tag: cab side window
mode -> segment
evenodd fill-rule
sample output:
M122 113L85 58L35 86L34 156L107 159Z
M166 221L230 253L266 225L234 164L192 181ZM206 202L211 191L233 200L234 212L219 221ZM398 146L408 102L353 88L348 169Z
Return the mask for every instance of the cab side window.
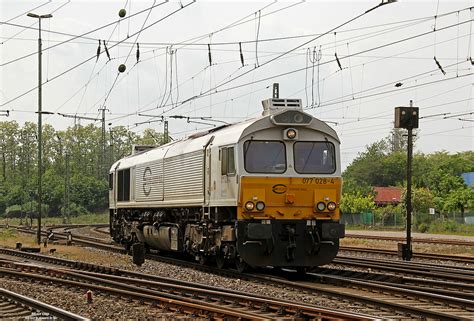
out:
M225 147L221 149L220 153L221 157L220 156L221 162L221 175L234 175L236 171L235 170L235 162L234 151L234 147Z
M113 173L109 173L109 190L113 190Z
M118 193L117 191L118 197L118 201L129 201L130 199L130 169L126 169L122 170L119 170L118 173Z

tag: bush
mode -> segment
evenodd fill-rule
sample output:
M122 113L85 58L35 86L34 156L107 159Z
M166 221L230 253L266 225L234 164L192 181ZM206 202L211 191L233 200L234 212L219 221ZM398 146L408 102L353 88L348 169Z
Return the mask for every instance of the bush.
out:
M420 223L422 224L417 225L416 230L421 233L425 233L427 232L429 228L428 224L424 223Z
M0 233L0 240L8 239L12 237L17 235L17 233L16 229L15 229L10 228L6 229L1 232Z
M413 215L414 222L418 225L423 224L427 225L428 226L433 222L434 218L434 216L427 213L421 212L422 213L417 213Z
M455 232L466 229L467 230L463 232L471 233L471 232L468 225L461 225L457 223L453 220L449 220L441 221L438 220L430 225L429 228L429 232L432 233L441 233L446 232L450 233Z
M71 203L69 206L69 216L78 216L90 214L88 210L82 206L75 203ZM66 211L65 207L61 208L61 213L64 217L67 214Z
M15 205L17 204L7 207L6 211L6 217L12 218L15 217L21 217L23 214L22 210L21 205Z
M451 220L448 220L444 222L443 227L443 231L450 232L456 232L457 230L457 225L458 225L455 221Z

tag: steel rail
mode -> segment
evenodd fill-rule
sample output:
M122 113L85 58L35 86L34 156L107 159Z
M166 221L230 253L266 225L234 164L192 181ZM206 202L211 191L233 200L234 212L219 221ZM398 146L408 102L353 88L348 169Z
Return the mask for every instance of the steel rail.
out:
M216 307L210 304L199 301L193 304L192 299L185 300L185 298L175 299L168 297L164 297L142 293L130 287L128 291L123 289L127 287L123 285L121 289L113 287L75 281L56 277L24 272L6 268L0 268L0 275L12 276L16 278L23 278L45 282L49 284L54 283L59 283L65 285L71 286L108 293L122 297L132 297L136 299L151 302L158 302L162 303L164 307L171 308L182 313L195 314L202 316L209 317L208 313L214 313L224 317L239 318L245 320L264 320L268 319L255 314L248 313L243 311L237 311L223 307ZM57 271L56 273L65 273ZM97 281L102 282L99 278Z
M318 268L316 272L320 275L339 276L356 280L361 280L368 282L396 286L414 290L445 295L467 299L474 300L474 284L470 283L460 283L449 281L444 281L422 278L417 278L384 274L371 272L367 273L365 272L325 268ZM310 273L306 276L311 277Z
M360 292L355 293L352 291L344 291L343 288L357 288L369 290L371 293L375 292L387 295L387 293L394 294L403 298L407 298L408 290L398 288L395 286L387 286L372 284L362 281L357 281L342 277L332 277L321 275L320 279L322 283L337 286L335 287L322 287L321 284L316 284L312 282L295 282L269 276L261 275L260 279L282 284L295 288L299 288L305 291L312 290L317 293L341 298L343 300L353 300L358 302L362 302L370 306L377 306L404 313L421 318L441 320L472 320L472 317L455 316L449 311L434 311L432 307L422 308L415 306L413 301L410 300L410 303L399 303L369 296L365 296ZM432 302L433 298L436 297L435 302L444 302L444 297L440 296L433 296L425 302ZM415 291L410 294L417 298L417 294L422 295L425 293L419 291ZM472 305L472 300L468 302Z
M437 260L450 261L468 264L474 264L474 256L467 256L453 255L439 254L429 253L413 252L413 258L426 259ZM341 246L339 250L341 251L354 252L360 252L378 254L394 256L398 256L398 251L392 250L381 249L367 248L347 246Z
M474 246L474 241L468 241L449 239L418 238L412 238L412 242L415 243L441 244L449 245L466 246L470 246L470 247ZM402 242L407 239L403 237L387 236L366 235L358 234L349 234L351 233L345 235L346 238L367 239L379 240L394 241Z
M284 286L303 291L320 295L326 295L343 300L350 300L371 306L377 306L384 309L396 311L416 316L420 316L445 320L449 319L449 312L445 313L428 309L424 309L413 306L384 301L383 299L378 299L364 296L360 294L348 293L341 289L340 285L347 286L350 282L341 281L341 277L335 281L328 276L322 279L319 275L320 280L326 282L330 280L333 285L339 282L339 286L334 288L321 287L320 285L308 282L297 282L271 276L233 273L232 271L224 271L218 270L227 275L233 274L239 276L238 277L280 286ZM69 266L75 266L82 269L94 270L97 266L92 264L76 262L68 260L64 265ZM107 268L99 266L99 270L103 270L107 273L115 275L122 275L125 271ZM38 256L37 254L25 253L12 250L2 250L15 253L23 257L29 257ZM362 282L357 285L362 288L362 284L367 284L365 288L369 287L373 292L379 286L374 284L371 285L366 282ZM397 288L392 285L392 288L398 291L398 295L407 295L406 291ZM205 268L206 270L213 271L210 267L193 264L199 268ZM161 278L157 276L141 275L142 278ZM183 261L188 267L194 263ZM51 258L53 260L65 261L63 259ZM439 301L442 297L438 296L435 301ZM130 277L130 272L126 272L126 276ZM174 259L173 263L176 264L178 260ZM49 259L47 255L44 259ZM387 292L387 287L383 291ZM430 300L434 299L431 296Z
M473 283L474 281L474 270L470 269L468 270L444 267L438 267L431 265L423 265L410 262L379 260L362 258L348 257L338 257L333 260L332 264L338 264L353 267L360 267L400 273L417 275L426 277L458 281L460 282Z
M18 304L29 307L35 310L43 312L51 316L57 317L62 320L70 321L79 320L90 320L81 316L59 308L45 303L25 296L19 294L5 289L0 287L0 297L6 298L17 303Z
M125 291L128 293L137 293L162 298L166 300L184 301L193 304L199 304L216 309L221 309L224 304L223 310L228 314L227 308L233 310L235 315L228 315L235 317L237 312L240 317L255 319L267 319L272 312L277 317L292 316L296 316L308 318L317 318L327 320L340 320L341 318L347 320L374 320L375 318L361 314L344 312L286 301L267 299L262 297L258 298L247 294L232 294L225 290L221 291L215 290L205 290L190 286L172 285L174 284L159 282L153 282L125 277L106 275L100 273L88 272L84 271L78 272L65 269L52 269L34 266L19 263L14 266L23 270L27 269L30 275L32 271L41 272L58 278L79 282L87 282L87 285L95 284ZM151 285L161 290L150 289ZM243 313L241 309L250 310ZM133 286L126 283L134 283ZM253 310L258 311L256 314ZM2 270L0 267L0 274Z
M145 291L152 287L173 292L179 291L184 293L182 294L198 295L209 299L213 297L221 302L225 302L229 304L246 306L244 304L250 304L262 310L265 308L268 312L272 311L280 314L293 314L297 313L300 317L310 318L323 317L327 319L332 318L338 319L343 318L347 320L351 319L364 320L373 320L374 318L368 315L358 314L338 311L334 309L322 308L322 307L294 302L286 300L269 299L268 297L232 290L207 286L199 284L192 284L188 282L181 282L189 285L176 284L165 282L161 282L139 279L141 278L130 278L130 276L105 275L101 273L82 271L78 273L107 279L121 283L131 283L145 287Z
M382 307L386 307L388 309L393 309L397 311L412 311L406 313L417 314L421 314L428 317L435 317L445 319L449 313L444 313L441 311L431 311L414 307L392 304L388 302L384 302L383 300L375 300L372 298L364 298L359 295L353 296L349 293L345 293L341 294L340 291L335 290L333 291L326 291L326 289L322 289L312 288L311 291L317 291L325 293L329 293L331 295L336 296L355 299L359 302L363 302L374 305L375 304ZM307 290L311 288L306 287L293 283L288 285L290 286ZM405 294L402 293L398 295L406 295L410 291L407 289L396 289L400 292L406 291ZM444 300L444 296L440 295L434 300L441 303L443 302L439 300ZM262 276L249 276L255 280L262 280ZM368 283L367 287L374 289L376 285L372 284L370 285ZM169 258L164 260L161 256L159 259L161 261L169 262ZM184 263L188 266L192 266L194 263L186 262ZM280 284L285 280L279 280ZM325 280L329 280L331 278L327 277ZM416 294L420 294L424 291L416 291L421 293ZM457 303L452 303L457 306L459 302ZM181 261L177 264L183 264ZM102 247L105 245L101 244L100 246ZM361 283L357 286L361 287ZM94 246L92 243L90 240L91 245ZM413 295L414 291L410 294ZM245 277L249 277L247 274ZM432 299L426 299L431 301ZM194 264L195 268L196 264Z

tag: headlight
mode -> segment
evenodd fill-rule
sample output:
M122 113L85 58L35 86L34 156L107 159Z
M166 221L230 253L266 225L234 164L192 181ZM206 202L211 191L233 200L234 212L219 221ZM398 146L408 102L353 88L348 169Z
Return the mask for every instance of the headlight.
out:
M336 203L332 202L329 202L327 206L327 209L330 211L334 211L336 208Z
M318 204L317 202L316 209L319 211L324 211L326 207L326 204L323 202L319 202Z
M302 114L298 113L296 113L293 118L295 123L302 123L304 119Z
M251 211L255 208L255 204L251 201L249 201L245 203L245 208L247 211Z
M256 209L259 211L263 211L265 208L265 203L261 201L258 201L256 204Z
M294 139L297 135L297 133L295 129L288 129L286 133L287 137L287 138L292 139Z

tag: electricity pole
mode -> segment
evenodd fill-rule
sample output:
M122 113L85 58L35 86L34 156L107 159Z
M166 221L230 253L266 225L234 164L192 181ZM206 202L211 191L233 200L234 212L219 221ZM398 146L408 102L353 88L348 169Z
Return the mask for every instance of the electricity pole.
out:
M51 14L41 15L31 13L26 14L28 17L37 18L39 23L38 52L38 66L39 70L38 75L38 220L37 239L37 243L40 244L41 242L41 227L42 205L42 139L42 53L41 30L41 19L47 18L51 18L53 16Z
M69 180L69 153L67 149L66 148L65 155L65 200L64 198L65 205L64 203L65 209L64 213L66 220L66 224L70 224L69 205L69 185L70 187Z
M109 123L109 158L108 167L109 167L113 164L114 160L114 154L113 135L113 131L112 126L111 128L112 123Z
M406 244L401 244L399 250L401 252L403 260L410 261L412 256L412 243L411 236L412 214L412 170L413 148L413 129L418 128L419 114L419 107L413 107L413 101L410 99L410 107L395 107L395 128L404 128L408 130L407 153L407 184L406 207Z
M58 135L57 134L57 138L60 145L60 152L61 156L64 156L64 189L63 212L63 224L68 224L69 222L69 152L67 147L63 142L60 136Z
M164 123L164 144L168 143L169 141L169 136L168 121L165 120Z
M97 110L102 112L102 116L101 120L102 126L101 140L101 144L102 152L101 150L100 169L100 177L105 177L105 170L106 156L105 158L106 150L105 141L106 141L105 137L106 133L105 122L105 113L106 109L108 112L108 110L105 106Z

